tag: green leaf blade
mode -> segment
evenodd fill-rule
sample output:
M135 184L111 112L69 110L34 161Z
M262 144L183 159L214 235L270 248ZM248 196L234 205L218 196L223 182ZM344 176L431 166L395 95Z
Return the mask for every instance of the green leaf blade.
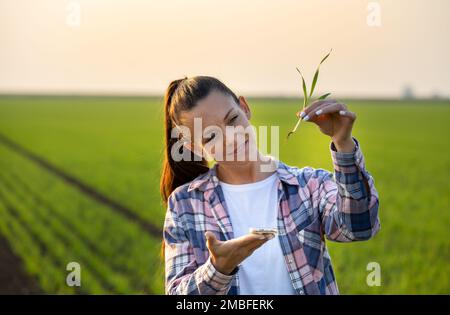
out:
M320 66L330 55L332 51L332 49L330 49L329 53L322 59L319 65Z
M314 76L313 79L310 92L309 98L311 98L313 94L316 84L316 83L318 79L319 71L319 67L316 71Z
M323 57L318 66L315 73L311 86L310 95L309 93L309 98L311 98L313 94L318 78L319 74L319 71L320 67L325 60L329 57L332 51L332 48L327 55Z
M331 93L327 93L322 95L317 99L319 100L321 100L326 99L330 94L331 96Z
M308 94L305 80L300 70L298 69L300 68L296 68L300 75L301 75L302 81L302 86L304 97L303 109L304 108L305 108L308 101Z

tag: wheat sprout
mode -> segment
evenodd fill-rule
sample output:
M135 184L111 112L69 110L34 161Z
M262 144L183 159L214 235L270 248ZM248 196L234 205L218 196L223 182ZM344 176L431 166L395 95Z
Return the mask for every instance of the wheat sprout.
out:
M303 106L302 110L304 111L308 105L309 102L312 98L314 90L315 89L319 74L319 70L322 63L328 58L332 51L332 48L329 53L323 57L317 68L313 78L309 94L308 95L308 90L306 84L306 82L301 72L298 67L296 69L300 75L302 80L302 88L304 97L303 100ZM288 139L298 128L302 119L300 116L296 124L292 130L288 133L287 138ZM331 93L326 93L317 98L317 100L322 100L328 97Z

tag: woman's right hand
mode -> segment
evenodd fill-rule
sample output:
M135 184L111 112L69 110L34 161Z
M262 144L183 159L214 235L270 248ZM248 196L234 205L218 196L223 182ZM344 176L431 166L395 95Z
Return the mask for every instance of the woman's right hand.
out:
M263 236L265 235L250 234L242 236L241 237L226 241L219 241L212 232L207 231L205 234L207 240L206 244L210 255L213 266L221 273L228 275L245 259L251 255L256 249L263 245L267 241L274 237L270 235Z

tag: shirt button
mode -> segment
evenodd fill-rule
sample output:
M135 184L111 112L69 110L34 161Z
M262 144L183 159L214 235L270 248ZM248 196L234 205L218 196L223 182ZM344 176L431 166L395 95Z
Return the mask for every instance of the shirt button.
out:
M304 291L302 290L300 290L300 294L303 295L304 293Z

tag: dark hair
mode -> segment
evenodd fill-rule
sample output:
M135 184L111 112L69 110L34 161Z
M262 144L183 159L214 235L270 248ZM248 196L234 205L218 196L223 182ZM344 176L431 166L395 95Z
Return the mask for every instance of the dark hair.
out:
M189 160L174 161L171 155L172 145L179 140L171 137L171 132L175 124L180 125L179 120L181 111L189 111L201 100L207 97L211 91L215 90L231 96L239 104L239 99L226 85L216 78L208 76L196 76L190 78L186 77L172 81L167 88L164 99L165 123L164 121L165 139L164 158L160 183L160 190L164 205L167 205L167 200L170 194L178 187L192 180L209 169L206 159L195 160L193 152L188 153L192 155Z

